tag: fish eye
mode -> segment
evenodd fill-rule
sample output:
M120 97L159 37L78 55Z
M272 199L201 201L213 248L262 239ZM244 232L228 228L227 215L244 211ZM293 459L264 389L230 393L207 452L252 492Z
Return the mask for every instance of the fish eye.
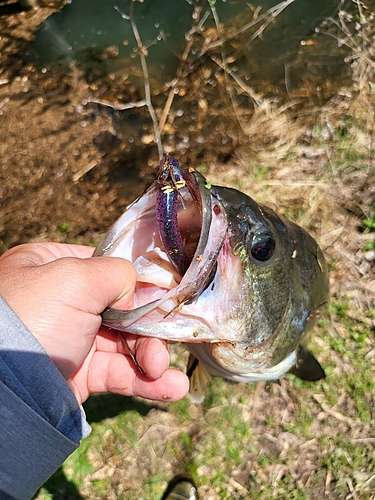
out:
M270 259L274 253L275 249L275 242L272 238L268 237L268 238L260 242L257 242L251 249L251 254L256 260L261 261L266 261Z

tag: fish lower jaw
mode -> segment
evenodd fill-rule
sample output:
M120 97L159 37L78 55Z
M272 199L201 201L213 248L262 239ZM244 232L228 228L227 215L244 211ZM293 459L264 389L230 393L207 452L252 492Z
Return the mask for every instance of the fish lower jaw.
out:
M240 382L249 382L270 381L277 380L290 370L291 367L295 365L296 361L296 352L294 351L285 359L281 362L275 366L271 367L266 370L257 372L252 372L240 374L233 374L233 377L230 379Z
M236 354L230 359L225 359L221 357L216 352L214 357L211 349L207 345L199 344L188 344L188 348L193 355L204 364L208 372L213 376L217 376L237 382L253 382L277 380L290 370L296 363L296 350L291 353L281 362L274 366L266 368L257 368L256 363L249 360L241 359Z

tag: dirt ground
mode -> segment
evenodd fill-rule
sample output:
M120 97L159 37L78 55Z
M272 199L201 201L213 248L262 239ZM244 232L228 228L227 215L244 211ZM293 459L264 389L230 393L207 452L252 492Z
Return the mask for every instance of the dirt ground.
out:
M23 61L20 53L33 38L40 23L60 6L62 1L52 1L40 8L22 11L16 2L0 3L0 118L1 134L0 157L0 232L3 250L17 244L32 240L78 241L91 242L121 214L128 203L134 200L153 179L158 165L157 149L147 138L152 131L150 119L144 109L127 115L129 124L123 125L120 133L112 119L117 112L85 101L98 95L98 87L73 66L63 74L34 66ZM219 140L209 148L202 144L200 129L190 134L195 137L195 148L190 151L185 147L185 161L220 157L228 159L233 151L234 143L224 123L219 128ZM177 148L176 144L182 143L186 134L183 129L168 135L171 150Z
M108 113L99 113L96 105L83 106L82 102L92 95L89 85L79 71L72 69L69 75L51 74L23 63L18 54L32 38L37 26L56 8L51 1L52 6L1 16L5 9L18 4L0 4L0 120L1 134L0 157L0 232L3 249L31 240L58 240L67 239L89 242L97 232L104 231L123 210L126 205L142 192L143 187L152 179L154 165L147 167L147 153L145 167L139 168L131 152L124 152L124 145L111 133L112 127ZM119 184L113 177L113 172L120 162L123 167L121 185L126 184L125 197L117 195ZM91 166L91 171L83 175L84 169ZM157 161L156 148L154 154Z

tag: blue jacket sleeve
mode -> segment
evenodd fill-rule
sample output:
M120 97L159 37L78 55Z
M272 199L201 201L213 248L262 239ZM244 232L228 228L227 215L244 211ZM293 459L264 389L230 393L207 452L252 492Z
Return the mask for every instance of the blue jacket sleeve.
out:
M79 445L79 441L91 431L86 421L84 412L63 377L37 341L0 296L0 500L10 499L29 500L37 490Z

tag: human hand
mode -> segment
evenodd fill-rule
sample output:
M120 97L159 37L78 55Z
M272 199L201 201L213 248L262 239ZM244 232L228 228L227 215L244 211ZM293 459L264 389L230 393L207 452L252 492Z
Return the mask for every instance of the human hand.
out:
M110 257L91 257L94 249L84 246L53 243L30 243L13 248L0 257L0 294L42 346L69 384L80 405L90 394L109 391L129 396L136 395L151 399L175 401L182 398L188 392L188 379L182 372L168 368L169 358L166 342L158 339L144 338L107 329L101 325L100 313L109 306L130 310L133 306L133 293L136 280L135 270L131 263L123 259ZM128 349L136 354L137 363L143 372L135 365Z

